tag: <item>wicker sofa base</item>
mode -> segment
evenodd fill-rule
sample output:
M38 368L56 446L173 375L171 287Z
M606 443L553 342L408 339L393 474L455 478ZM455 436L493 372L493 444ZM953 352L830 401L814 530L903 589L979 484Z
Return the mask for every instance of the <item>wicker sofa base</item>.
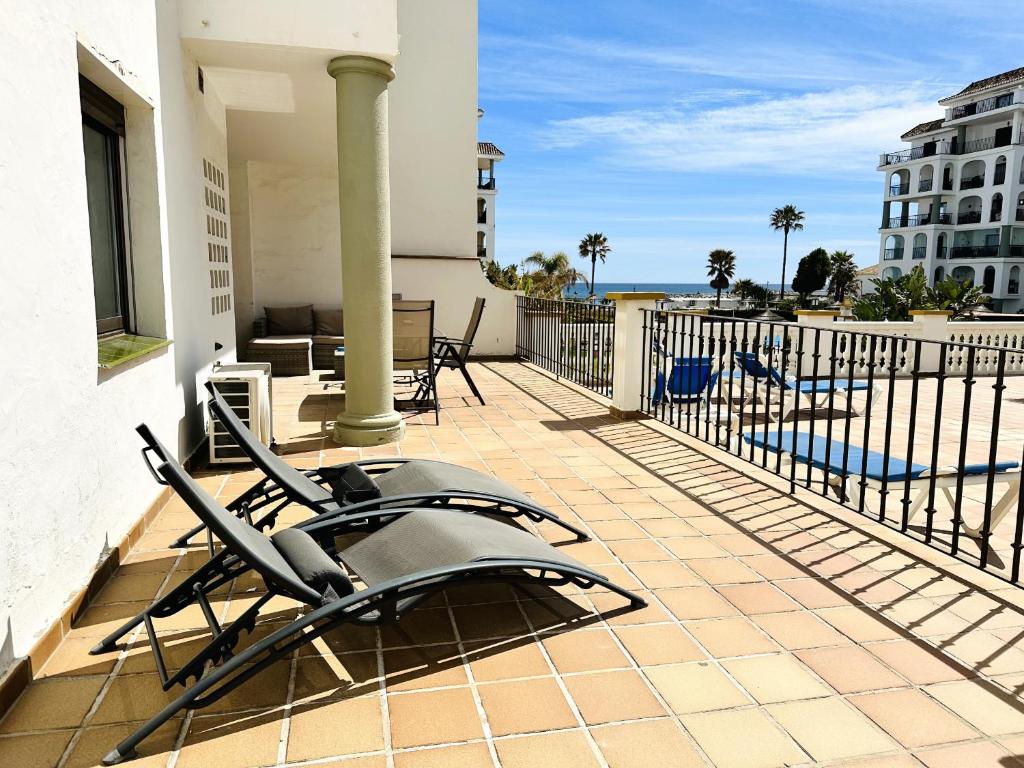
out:
M270 363L273 376L286 376L309 375L312 370L312 361L311 344L304 349L294 349L290 348L280 349L262 345L250 345L247 354L248 361Z

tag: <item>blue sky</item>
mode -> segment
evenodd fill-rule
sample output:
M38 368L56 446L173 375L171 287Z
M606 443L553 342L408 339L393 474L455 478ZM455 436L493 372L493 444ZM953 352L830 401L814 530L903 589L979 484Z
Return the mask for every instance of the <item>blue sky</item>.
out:
M876 262L883 176L875 170L879 153L902 147L899 135L920 121L942 116L936 101L974 80L1024 65L1020 44L1024 22L1024 1L908 0L896 4L863 0L556 0L480 0L479 100L486 113L479 127L480 139L494 141L507 155L498 167L497 256L501 263L518 262L534 250L564 250L572 257L583 234L603 230L614 249L606 265L598 268L598 281L703 282L707 251L721 246L737 253L739 277L778 281L782 237L766 226L772 208L791 202L807 213L806 229L791 239L789 281L798 257L817 246L853 251L862 266Z

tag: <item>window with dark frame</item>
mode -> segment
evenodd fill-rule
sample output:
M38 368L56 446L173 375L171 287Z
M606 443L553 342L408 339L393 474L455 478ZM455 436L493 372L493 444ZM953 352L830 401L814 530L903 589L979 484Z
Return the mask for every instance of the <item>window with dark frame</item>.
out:
M81 109L97 329L98 336L131 331L130 313L131 285L130 265L127 251L126 220L126 194L124 182L124 151L125 119L123 106L87 79L80 77Z

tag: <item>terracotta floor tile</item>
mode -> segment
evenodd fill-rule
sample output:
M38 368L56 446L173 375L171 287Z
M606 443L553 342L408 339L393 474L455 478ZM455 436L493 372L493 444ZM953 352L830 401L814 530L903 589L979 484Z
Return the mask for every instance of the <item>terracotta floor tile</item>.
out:
M684 520L677 518L664 518L646 519L638 522L639 526L653 536L660 539L667 545L667 540L674 537L700 536L699 532Z
M674 560L673 555L668 552L654 540L646 538L610 542L609 547L613 553L625 563L635 563Z
M728 600L739 608L741 612L749 616L758 614L800 610L801 606L771 584L766 582L741 584L719 586L717 590Z
M784 556L775 554L766 555L740 556L740 561L765 578L771 580L794 579L806 577L810 574L797 563Z
M1017 768L1023 763L1014 759L1009 752L998 745L990 742L975 742L919 751L915 752L916 758L928 768L999 768Z
M793 657L785 654L766 655L725 661L722 665L751 695L759 703L764 704L803 699L808 699L832 695L832 690L821 682Z
M557 670L562 673L597 671L629 667L629 662L615 642L610 632L604 629L585 629L544 637L543 644Z
M826 608L816 611L817 615L854 641L860 643L875 641L900 639L903 635L889 621L871 609L857 606L844 606L833 608Z
M898 640L886 642L866 644L864 648L916 685L959 680L974 676L973 672L940 651L921 642L910 640Z
M380 697L375 695L348 699L295 706L291 711L287 752L287 759L291 761L306 760L376 751L384 748L383 722Z
M717 768L773 768L801 763L806 759L803 754L784 733L761 712L752 709L690 715L683 718L683 724L712 760Z
M757 615L751 619L784 648L791 650L847 644L847 638L835 630L810 611L789 612Z
M400 752L394 755L394 768L479 768L492 765L490 753L485 744L477 742L468 744L418 750L406 752ZM346 764L340 764L339 768L344 768Z
M379 687L379 671L376 653L360 652L335 655L328 651L327 655L304 656L299 658L296 666L293 693L293 702L348 697L377 691ZM288 664L280 664L269 679L278 691L282 683L287 688ZM264 699L269 698L269 690L258 695ZM280 703L275 700L271 704Z
M699 536L688 536L686 537L661 539L661 543L677 557L684 560L700 558L706 558L727 557L729 553L706 538Z
M455 688L436 691L418 692L388 696L388 703L393 747L400 748L454 742L480 738L483 734L482 727L471 692L468 688Z
M558 766L558 768L596 768L600 765L584 735L578 731L533 735L499 740L494 743L502 768L538 768L542 766Z
M864 694L850 697L849 701L905 747L916 748L967 740L978 737L978 733L927 695L915 688L871 694Z
M102 675L78 678L52 678L35 681L24 691L0 722L0 733L4 734L46 729L76 727L81 723L106 680Z
M862 648L855 646L843 646L832 648L822 648L799 651L795 654L821 677L842 694L855 693L890 688L906 687L907 682L890 670Z
M678 627L671 624L658 624L647 626L620 627L613 630L629 653L638 664L645 666L704 660L707 655Z
M686 561L688 567L707 582L714 585L749 583L761 581L762 577L735 558L727 557L725 558L701 559L694 559Z
M448 612L445 608L430 608L414 611L404 616L401 622L380 628L381 642L384 648L425 644L454 642L454 632ZM483 619L483 611L478 610L482 606L470 606L453 609L457 620L463 619L469 631L478 626ZM502 609L496 609L496 613Z
M141 723L130 723L85 728L81 733L65 764L65 768L98 768L103 757L116 747L118 743L128 737ZM181 715L163 725L136 747L137 757L132 758L131 765L141 768L164 768L180 733L184 717ZM0 765L7 765L1 759Z
M687 628L701 645L717 658L774 652L778 650L778 645L768 637L746 617L734 617L686 623Z
M177 768L207 768L215 764L219 768L255 768L276 764L281 731L282 712L251 713L193 718L176 764Z
M777 586L807 608L813 609L851 605L855 600L828 586L826 582L816 579L797 579L777 582Z
M666 622L671 620L670 614L660 605L651 592L641 589L635 590L639 597L647 601L647 605L643 608L635 609L630 606L624 605L623 600L620 596L610 592L590 592L589 597L595 608L599 612L607 623L613 626L627 626Z
M687 664L645 668L645 673L665 700L676 714L682 714L730 708L749 704L750 700L741 692L729 678L713 665L708 663L691 663Z
M738 609L726 600L715 590L706 586L699 586L686 588L657 590L656 594L677 619L683 620L716 618L739 615Z
M423 646L385 651L383 655L388 687L389 692L426 688L464 685L468 683L462 658L456 645L441 645L439 646Z
M925 691L983 733L992 736L1024 732L1024 707L1018 698L996 693L980 683L972 680L928 685Z
M469 660L473 675L477 682L484 682L514 678L540 676L550 674L550 669L538 645L532 638L503 643L503 641L471 643L465 645L466 654Z
M481 684L478 690L492 733L496 736L544 731L575 726L577 722L560 688L552 677L527 680L509 681Z
M41 734L0 737L0 765L22 768L51 768L57 764L74 731L68 730Z
M704 762L699 753L683 733L676 722L666 719L601 726L591 729L591 734L599 746L610 768L704 768Z
M646 538L646 533L638 524L632 521L623 519L624 520L595 521L590 526L596 536L607 543L618 540L641 539Z
M37 678L64 676L106 675L111 671L119 655L119 650L95 656L89 655L89 650L96 645L96 638L70 637L64 639L51 655L38 673Z
M595 725L612 722L657 717L667 714L638 673L630 669L568 676L563 680L587 725Z
M766 709L811 757L818 761L840 760L897 750L899 745L879 729L864 715L839 698L828 698L768 705Z
M634 563L630 565L630 569L643 584L649 589L655 589L694 586L702 583L699 578L682 563L673 561L655 562Z

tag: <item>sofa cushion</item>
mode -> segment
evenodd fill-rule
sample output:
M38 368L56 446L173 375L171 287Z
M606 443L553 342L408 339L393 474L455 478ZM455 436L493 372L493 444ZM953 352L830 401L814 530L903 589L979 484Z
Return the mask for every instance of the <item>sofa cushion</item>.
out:
M313 305L304 306L282 307L265 307L264 309L268 322L268 336L294 335L313 334L314 328Z
M344 332L343 323L343 311L339 309L333 310L318 309L320 310L314 310L314 334L328 336L343 336Z
M302 335L278 335L259 338L254 338L249 341L248 346L248 350L269 349L310 349L312 345L312 340L310 336Z
M338 335L313 335L312 340L314 346L328 346L332 347L343 346L345 342L344 336Z

